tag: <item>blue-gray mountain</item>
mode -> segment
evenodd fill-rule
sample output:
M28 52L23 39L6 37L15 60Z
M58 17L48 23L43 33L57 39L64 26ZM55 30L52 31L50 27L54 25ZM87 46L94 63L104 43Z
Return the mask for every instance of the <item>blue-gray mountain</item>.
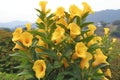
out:
M116 20L120 20L120 9L116 10L106 10L95 12L95 13L90 15L87 17L87 21L91 21L96 23L97 22L103 21L106 22L110 22L108 23L112 22ZM12 22L0 23L0 28L6 28L15 29L17 27L25 27L25 24L29 22L27 21L14 21ZM33 27L35 27L35 23L33 23Z
M98 22L102 21L106 22L110 22L108 23L115 21L116 20L120 20L120 9L116 10L104 10L96 12L95 13L90 15L87 17L87 21Z

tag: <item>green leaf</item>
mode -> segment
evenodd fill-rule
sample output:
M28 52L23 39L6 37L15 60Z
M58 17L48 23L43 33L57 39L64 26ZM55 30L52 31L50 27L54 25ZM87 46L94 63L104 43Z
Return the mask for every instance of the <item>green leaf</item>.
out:
M42 40L46 43L51 46L54 46L54 44L50 39L46 38L43 38L42 36Z
M27 74L29 74L29 71L27 70L25 70L23 71L16 75L18 75L19 76Z
M99 48L98 43L94 43L96 44L93 44L89 47L87 51L91 53L97 49Z
M45 76L45 80L57 80L58 70L57 69L53 69L49 74L46 78Z
M101 80L103 78L104 74L102 73L95 73L94 75L93 73L92 80Z
M64 72L59 72L59 74L57 76L57 80L73 80L71 79L76 80L76 78L75 78L73 73L69 71L62 71Z
M19 66L13 67L17 69L17 68L22 69L20 68L24 69L28 69L31 68L31 64L22 64Z
M38 17L42 19L44 21L45 16L46 14L38 9L35 10L39 12L39 13Z
M39 59L39 57L36 52L35 49L35 47L32 47L30 50L30 55L31 55L33 60L35 61Z
M53 59L56 60L59 59L57 57L59 56L57 56L55 51L51 50L48 49L42 46L37 46L37 48L39 48L43 51L38 54L43 55L49 55L47 56Z
M87 43L94 38L94 35L90 35L92 36L89 36L83 39L82 41Z
M50 26L50 32L48 36L50 40L52 36L52 34L55 30L57 28L55 22L54 24Z
M26 58L26 55L24 55L20 53L15 53L13 54L9 54L9 56L15 56L19 57Z
M76 16L76 21L79 26L81 23L81 18L78 16Z
M81 19L83 20L87 19L86 18L89 14L89 12L88 12L84 14Z
M68 20L70 15L69 13L65 11L65 15Z
M39 32L36 30L32 30L34 31L30 31L30 33L41 36L43 38L47 37L46 36L45 33Z
M42 14L42 13L43 12L38 9L34 9L37 11Z
M32 43L31 47L37 46L35 45L38 43L38 39L36 38L35 37L32 41Z
M63 64L59 61L55 61L53 65L53 68L60 68L62 65Z
M86 22L84 23L83 23L79 26L82 28L83 28L89 25L89 24L93 24L93 22Z
M45 29L45 25L42 23L36 23L38 28L41 29Z
M48 20L56 15L53 14L49 14L51 15L47 16L47 20Z
M85 36L83 35L90 31L91 30L83 30L82 32L81 30L81 35Z

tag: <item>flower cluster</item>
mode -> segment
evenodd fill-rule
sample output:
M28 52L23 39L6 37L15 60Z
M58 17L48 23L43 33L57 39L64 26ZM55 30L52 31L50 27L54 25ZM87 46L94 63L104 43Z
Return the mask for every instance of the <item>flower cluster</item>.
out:
M19 74L21 75L26 73L31 74L34 79L51 80L107 80L112 77L111 76L110 66L108 58L109 56L109 52L111 48L112 43L116 41L113 38L113 42L109 39L109 29L105 28L104 34L102 37L95 34L96 26L92 23L94 22L86 22L86 17L90 14L94 13L89 5L85 2L82 3L83 7L83 9L81 9L75 5L71 5L68 12L65 11L64 7L58 7L56 11L54 13L50 13L51 9L46 9L46 6L47 2L43 0L40 4L41 9L36 9L38 12L38 18L36 22L36 28L31 29L31 24L26 24L26 29L18 28L13 32L13 36L12 40L15 44L15 47L12 49L17 53L12 55L14 56L21 57L17 59L22 59L22 64L17 68L21 68L25 71Z

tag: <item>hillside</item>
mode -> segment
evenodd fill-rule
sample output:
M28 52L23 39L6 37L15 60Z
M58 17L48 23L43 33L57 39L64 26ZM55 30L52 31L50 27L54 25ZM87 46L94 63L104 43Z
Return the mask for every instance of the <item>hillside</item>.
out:
M87 17L87 21L91 21L96 23L102 21L110 23L116 20L120 20L120 9L116 10L104 10L96 12L95 13L90 15ZM29 22L27 21L11 21L13 22L0 23L0 29L2 27L6 28L15 29L17 27L25 27L25 24ZM35 23L33 23L32 26L35 27Z
M0 23L0 29L1 27L13 29L19 26L20 28L23 24L24 26L27 22L28 24L28 21L12 21L10 22Z
M120 9L116 10L104 10L96 12L95 13L88 16L87 21L100 22L100 21L109 22L109 23L115 21L116 20L120 20Z
M0 29L0 40L4 40L8 37L11 37L12 35L12 33L4 30Z

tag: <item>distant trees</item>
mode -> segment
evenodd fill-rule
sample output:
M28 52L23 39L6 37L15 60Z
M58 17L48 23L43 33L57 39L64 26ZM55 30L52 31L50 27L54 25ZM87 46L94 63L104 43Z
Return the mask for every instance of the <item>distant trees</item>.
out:
M116 25L120 25L120 20L116 20L111 24Z
M6 31L11 32L10 28L2 28L4 27L0 28L1 30L5 30Z
M117 29L115 31L111 32L111 36L118 37L120 38L120 20L116 20L111 24L116 25L117 25Z
M103 28L104 27L105 27L108 23L104 21L100 21L100 22Z

